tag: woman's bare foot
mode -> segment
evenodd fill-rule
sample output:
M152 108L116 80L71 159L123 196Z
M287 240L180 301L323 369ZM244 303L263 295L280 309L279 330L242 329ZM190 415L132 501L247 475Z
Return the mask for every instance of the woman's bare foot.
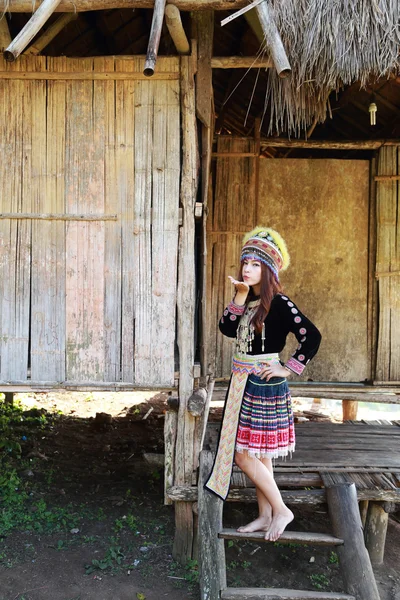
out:
M246 525L242 526L237 529L238 532L249 533L257 531L263 531L267 532L271 526L272 522L272 515L263 515Z
M266 541L276 541L282 534L287 526L294 518L292 511L285 506L285 509L273 516L272 522L270 527L265 536Z

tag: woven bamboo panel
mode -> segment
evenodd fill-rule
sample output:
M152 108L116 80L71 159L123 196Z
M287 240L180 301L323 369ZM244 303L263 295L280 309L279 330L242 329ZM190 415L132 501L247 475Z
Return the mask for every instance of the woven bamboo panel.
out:
M143 386L171 386L174 382L174 350L179 201L180 155L179 61L175 58L160 58L157 63L157 77L154 81L142 78L144 57L76 59L23 56L11 66L0 59L0 72L15 73L16 79L0 78L0 145L4 159L0 165L0 212L45 215L88 215L98 220L0 219L0 380L9 382L72 383L128 382ZM44 73L50 76L25 81L17 77L21 73ZM102 220L108 215L116 215L116 220Z

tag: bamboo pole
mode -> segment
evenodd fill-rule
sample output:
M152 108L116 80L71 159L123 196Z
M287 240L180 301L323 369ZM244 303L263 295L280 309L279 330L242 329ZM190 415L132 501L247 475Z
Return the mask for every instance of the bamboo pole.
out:
M1 19L0 17L0 51L3 52L5 48L7 48L11 42L11 37L10 33L7 19L5 13Z
M260 43L266 45L271 56L279 77L284 78L288 77L291 73L291 68L282 41L267 3L264 2L255 6L255 10L252 10L246 13L245 17L251 27L256 35Z
M39 55L42 50L58 35L63 28L71 22L77 19L78 15L77 13L66 13L58 18L24 53L28 55Z
M177 51L180 54L188 54L190 50L190 46L185 32L182 24L181 15L179 10L176 6L172 4L168 4L165 10L166 24Z
M165 9L166 0L155 0L150 34L146 56L146 60L143 73L148 77L152 76L154 73L158 50L160 41Z
M221 57L217 56L211 58L211 67L214 68L224 69L241 68L247 69L252 68L269 68L273 66L273 61L269 58L259 57L253 56L247 57L235 56Z
M61 0L44 0L37 10L16 37L7 48L4 52L4 56L7 61L12 62L20 55L55 10L58 5L60 4Z

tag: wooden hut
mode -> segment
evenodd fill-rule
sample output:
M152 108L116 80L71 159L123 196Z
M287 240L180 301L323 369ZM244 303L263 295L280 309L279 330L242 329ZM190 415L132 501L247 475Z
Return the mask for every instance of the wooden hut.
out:
M0 46L6 52L0 63L0 143L3 159L0 166L0 390L100 389L107 390L154 388L170 390L180 401L166 415L166 490L194 486L214 381L228 378L231 346L217 334L216 319L232 294L226 276L235 270L243 233L260 221L275 226L287 237L293 265L283 284L320 326L325 340L319 357L296 387L296 394L344 399L347 418L353 418L358 399L397 402L400 386L399 182L400 102L398 15L392 2L386 12L362 11L363 3L353 2L353 12L338 13L333 1L316 2L315 14L305 12L305 2L290 2L282 12L278 0L260 4L221 27L221 20L248 6L244 0L178 0L173 4L143 0L43 0L33 17L31 0L8 0L0 26ZM182 561L193 553L196 517L194 501L166 492L167 503L177 498L175 556Z

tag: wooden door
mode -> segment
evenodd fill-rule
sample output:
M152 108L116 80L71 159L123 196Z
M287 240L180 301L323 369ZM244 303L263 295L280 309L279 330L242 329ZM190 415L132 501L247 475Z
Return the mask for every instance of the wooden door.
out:
M291 257L291 266L281 277L285 291L321 330L323 338L319 353L306 369L301 379L319 381L362 381L370 376L370 358L368 352L367 304L368 282L369 166L369 161L294 159L219 158L217 164L215 196L208 224L209 251L208 280L208 346L211 370L218 376L229 376L232 344L218 332L217 324L224 307L232 297L232 290L227 278L228 274L236 275L243 234L258 224L270 226L278 230L286 240ZM252 152L253 141L220 139L218 152ZM288 341L288 349L284 357L298 344L294 338ZM255 173L258 159L259 173ZM256 194L256 178L259 182Z
M174 358L180 155L179 59L160 58L157 63L157 75L151 80L142 77L144 60L136 57L76 59L23 56L11 66L0 59L0 148L3 159L0 166L0 381L85 384L125 382L141 386L171 386L174 381Z

